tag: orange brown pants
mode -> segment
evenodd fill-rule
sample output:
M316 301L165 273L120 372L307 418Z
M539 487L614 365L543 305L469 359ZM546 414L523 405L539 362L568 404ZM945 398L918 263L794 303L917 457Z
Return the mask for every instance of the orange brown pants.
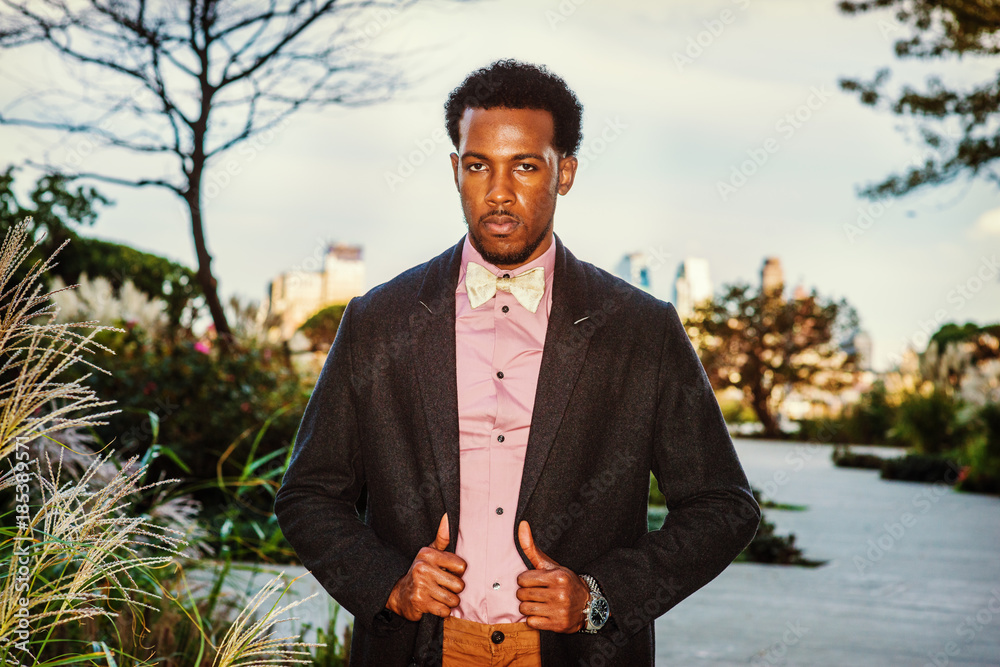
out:
M443 659L442 667L541 667L539 632L528 627L526 623L484 624L449 616L444 619Z

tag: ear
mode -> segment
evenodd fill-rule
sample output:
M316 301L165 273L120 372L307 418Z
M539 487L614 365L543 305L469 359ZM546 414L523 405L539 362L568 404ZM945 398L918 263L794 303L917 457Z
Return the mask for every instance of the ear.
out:
M560 158L559 163L558 180L558 193L564 195L568 193L574 182L575 176L578 166L578 162L577 158L573 156Z
M451 162L453 169L454 178L456 189L460 190L458 175L459 157L456 153L452 152L450 155Z

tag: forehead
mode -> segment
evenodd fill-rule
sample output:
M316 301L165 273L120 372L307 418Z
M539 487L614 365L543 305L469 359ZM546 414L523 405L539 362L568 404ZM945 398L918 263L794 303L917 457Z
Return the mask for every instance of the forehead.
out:
M554 123L552 115L549 111L536 109L515 109L499 107L490 109L476 108L466 108L459 121L460 153L472 152L483 153L511 153L555 151L552 145L554 136Z

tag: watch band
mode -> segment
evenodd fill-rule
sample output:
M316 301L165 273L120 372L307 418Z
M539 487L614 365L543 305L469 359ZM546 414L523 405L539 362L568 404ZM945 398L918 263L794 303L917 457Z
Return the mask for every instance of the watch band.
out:
M591 591L595 594L600 597L604 597L602 592L595 578L588 574L582 574L578 576L580 576L587 584Z
M595 578L588 574L579 574L580 578L587 584L590 590L590 595L586 606L584 609L586 616L585 626L578 632L587 633L596 633L605 625L610 617L610 608ZM595 626L592 622L592 606L595 604L599 605L599 610L602 606L604 610L604 620L600 624Z

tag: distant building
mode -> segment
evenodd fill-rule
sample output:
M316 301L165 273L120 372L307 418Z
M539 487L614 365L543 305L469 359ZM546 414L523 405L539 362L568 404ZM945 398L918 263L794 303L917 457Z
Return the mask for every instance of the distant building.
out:
M334 244L327 247L321 272L293 271L281 274L272 280L269 287L269 312L281 317L280 334L283 339L290 339L298 328L312 315L326 306L346 303L353 297L364 293L365 269L360 246L340 244Z
M872 370L872 361L873 345L871 336L867 331L859 330L854 335L849 343L848 350L857 353L857 360L856 364L859 369L865 371Z
M684 259L679 266L674 285L673 302L678 313L682 320L687 319L693 312L694 306L705 300L710 300L713 296L713 288L710 276L708 259L690 257Z
M780 261L777 257L770 257L766 259L761 271L761 285L763 294L775 293L780 296L784 289L784 279L783 270Z
M652 293L650 262L648 255L642 252L634 252L624 256L616 268L615 273L623 279L647 292Z

